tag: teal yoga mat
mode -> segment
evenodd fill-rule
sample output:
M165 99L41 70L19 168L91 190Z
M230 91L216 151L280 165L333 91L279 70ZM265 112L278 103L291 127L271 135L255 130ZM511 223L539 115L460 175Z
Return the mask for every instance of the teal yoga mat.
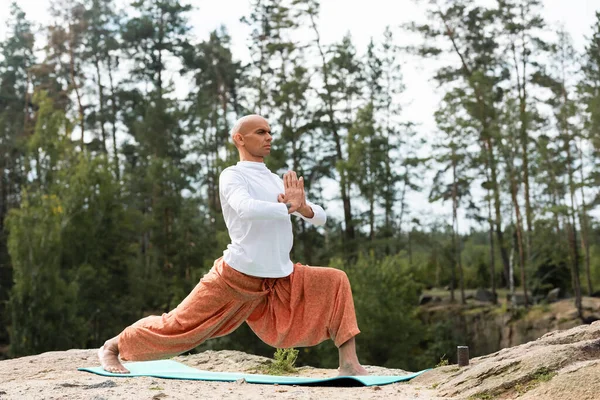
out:
M104 376L119 377L128 377L145 376L172 379L216 381L225 381L229 382L244 378L248 383L313 386L367 386L384 385L409 380L421 374L427 370L400 376L356 376L325 378L315 378L265 375L202 371L171 360L161 360L157 361L135 362L123 364L131 372L127 374L116 374L104 371L101 367L79 368L80 371L85 371Z

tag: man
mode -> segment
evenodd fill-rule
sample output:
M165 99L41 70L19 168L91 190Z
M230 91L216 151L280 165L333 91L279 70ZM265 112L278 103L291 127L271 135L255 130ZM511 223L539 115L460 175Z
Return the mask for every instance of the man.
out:
M293 241L290 213L318 225L324 225L327 216L320 206L306 201L303 178L298 179L294 171L286 173L283 180L269 171L264 163L264 157L270 154L272 137L269 123L259 115L249 115L238 120L230 133L241 157L239 163L222 171L219 182L221 205L231 241L223 255L177 308L166 314L144 318L127 328L116 337L107 341L98 353L103 369L119 374L129 372L118 360L140 361L170 357L196 347L205 340L229 334L245 321L262 340L271 346L281 348L312 346L331 338L339 349L339 376L368 375L357 359L354 337L360 332L357 326L350 284L344 272L333 268L310 267L291 263L289 256Z

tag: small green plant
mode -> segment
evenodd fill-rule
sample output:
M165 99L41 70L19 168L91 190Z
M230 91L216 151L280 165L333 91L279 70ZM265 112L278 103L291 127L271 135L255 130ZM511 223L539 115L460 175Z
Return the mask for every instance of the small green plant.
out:
M446 354L445 354L440 357L440 360L436 366L436 368L439 367L445 366L449 365L449 361L446 356Z
M280 375L284 374L297 373L297 369L293 366L297 358L299 351L293 348L287 349L277 349L274 355L274 361L266 365L261 368L261 372L265 374L272 375Z

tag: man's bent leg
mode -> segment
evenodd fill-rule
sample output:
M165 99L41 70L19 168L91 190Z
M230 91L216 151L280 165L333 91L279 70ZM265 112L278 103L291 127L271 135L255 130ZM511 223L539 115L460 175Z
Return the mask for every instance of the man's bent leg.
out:
M356 352L355 337L353 337L347 341L339 347L339 376L345 376L368 375L368 372L360 364Z
M340 350L340 368L346 373L354 375L367 373L359 364L356 355L354 337L360 332L357 325L350 283L345 272L332 268L312 267L296 264L293 272L289 277L273 280L274 284L262 304L257 307L247 321L252 330L264 341L271 346L281 348L312 346L330 338Z
M223 336L233 331L247 319L260 299L261 279L251 278L239 273L218 259L212 270L206 275L189 295L174 310L161 316L149 316L128 327L115 338L109 340L99 351L100 360L104 368L113 372L128 372L118 361L118 354L123 360L140 361L167 358L191 349L210 338Z

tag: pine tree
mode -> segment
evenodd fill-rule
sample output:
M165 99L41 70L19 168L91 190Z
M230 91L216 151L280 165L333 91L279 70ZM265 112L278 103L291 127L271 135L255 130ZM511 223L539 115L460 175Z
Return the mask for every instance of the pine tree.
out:
M493 194L495 230L504 269L504 284L508 286L510 263L504 236L501 210L500 181L500 167L498 163L497 134L496 122L498 111L503 95L501 84L509 77L509 72L504 66L498 52L498 31L487 27L494 27L498 17L496 10L478 6L471 0L450 1L433 1L427 10L431 24L418 25L412 24L406 28L422 35L426 42L416 48L417 53L424 57L435 57L446 51L456 56L456 64L441 67L434 78L441 84L461 84L468 100L463 102L465 111L479 124L479 141L481 149L487 155L484 159L490 180L488 184ZM450 47L446 50L440 45L434 45L439 38L443 38Z
M0 45L0 322L4 328L10 326L5 306L12 283L12 263L8 253L7 242L8 238L5 228L5 218L10 210L19 206L21 198L21 191L26 182L27 178L23 172L27 163L25 155L24 139L27 135L25 128L25 122L32 105L26 102L29 80L29 68L35 63L34 50L34 37L31 24L26 18L25 13L13 2L10 7L10 17L7 22L7 37ZM0 331L0 342L7 342L7 333L3 327Z

